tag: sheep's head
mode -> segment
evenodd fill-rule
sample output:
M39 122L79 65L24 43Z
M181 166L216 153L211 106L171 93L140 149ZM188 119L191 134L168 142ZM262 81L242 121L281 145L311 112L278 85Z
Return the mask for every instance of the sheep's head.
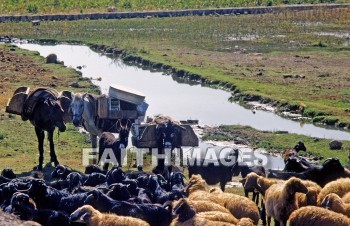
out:
M6 168L2 170L1 175L2 176L9 179L13 179L17 177L16 176L12 169L10 168Z
M184 190L185 193L188 194L189 194L197 190L207 190L206 187L207 186L205 180L204 181L200 175L192 175L192 176L189 181L187 185Z
M289 195L293 195L297 192L303 193L307 193L308 191L307 187L305 186L299 178L291 177L287 182L286 180L285 186L284 184L285 189Z
M89 192L88 191L88 195L84 201L84 204L87 205L92 205L98 201L98 200L101 195L101 191L95 190L93 190Z
M195 212L196 214L194 207L193 207L188 203L186 199L182 198L177 202L176 206L173 209L173 213L174 215L178 215L178 219L181 223L182 222L186 221L195 216Z
M307 205L311 205L316 206L317 202L317 197L319 192L318 192L317 188L316 188L310 187L312 188L308 188L308 191L306 195L307 199Z
M36 209L36 205L34 201L29 197L29 195L23 193L17 192L15 193L14 193L11 199L11 202L12 208L15 208L23 206L32 209Z
M321 204L321 206L327 209L340 213L344 213L345 211L343 206L344 202L343 201L338 195L334 193L330 193L324 198Z
M72 222L77 222L88 223L91 219L91 218L95 216L99 216L102 218L101 213L93 208L93 207L89 205L85 205L79 208L70 215L70 219L68 219Z
M258 186L258 182L259 176L254 172L252 172L248 174L245 178L244 189L249 190L253 190Z

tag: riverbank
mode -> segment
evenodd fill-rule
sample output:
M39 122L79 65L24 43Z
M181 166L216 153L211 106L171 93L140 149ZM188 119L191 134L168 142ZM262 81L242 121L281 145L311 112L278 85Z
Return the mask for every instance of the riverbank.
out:
M350 141L342 141L343 145L341 150L330 150L329 143L333 140L315 138L302 135L293 134L289 134L282 131L271 132L269 131L260 131L247 126L231 125L233 126L205 127L200 127L199 130L203 141L210 142L219 145L220 143L226 145L241 145L246 146L254 150L257 149L263 149L268 153L274 156L283 157L285 150L293 148L296 144L299 141L303 142L307 148L306 152L301 151L299 155L304 157L311 161L320 162L322 163L326 158L338 157L344 166L349 166L348 154L350 149Z
M163 18L116 20L44 22L38 27L32 27L30 23L0 24L0 35L10 35L23 38L36 38L51 44L57 41L77 41L81 43L89 44L96 49L112 54L120 54L126 61L174 74L180 79L189 80L229 90L233 93L233 101L259 101L278 108L280 112L287 111L299 114L307 118L312 118L313 122L346 128L350 126L348 101L349 97L349 72L348 68L350 56L348 35L350 17L346 10L315 10L299 12L282 12L277 14L234 16L171 18Z

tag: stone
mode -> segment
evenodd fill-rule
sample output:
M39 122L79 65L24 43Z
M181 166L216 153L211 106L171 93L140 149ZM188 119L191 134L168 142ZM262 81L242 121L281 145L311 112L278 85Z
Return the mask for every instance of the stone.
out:
M341 142L337 140L332 140L329 144L330 149L333 150L340 150L342 147L342 142Z

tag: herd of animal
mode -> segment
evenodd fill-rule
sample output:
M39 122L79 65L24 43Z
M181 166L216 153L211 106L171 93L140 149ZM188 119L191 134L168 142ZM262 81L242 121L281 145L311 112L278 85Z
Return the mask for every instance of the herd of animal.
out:
M94 165L87 166L84 173L73 170L66 166L58 165L52 173L50 183L36 177L17 177L11 169L4 169L0 178L0 203L3 211L17 215L23 220L36 222L45 225L153 225L157 226L174 225L241 225L246 226L257 225L260 221L265 225L271 225L272 217L276 225L304 226L321 225L350 225L350 171L342 166L337 158L326 159L321 166L314 165L303 159L292 157L286 161L286 168L281 171L268 170L267 175L261 172L261 168L245 166L241 173L244 177L242 181L246 196L252 191L259 193L262 197L260 207L255 195L253 200L243 196L223 191L218 187L209 187L205 179L199 174L193 174L186 182L184 175L178 167L167 167L163 174L156 174L157 167L151 172L138 171L124 172L120 167L114 167L107 172ZM300 172L291 171L300 171L301 165L304 171Z

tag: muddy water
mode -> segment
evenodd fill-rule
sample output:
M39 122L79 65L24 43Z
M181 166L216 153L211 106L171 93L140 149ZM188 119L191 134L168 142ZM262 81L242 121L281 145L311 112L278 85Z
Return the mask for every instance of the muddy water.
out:
M128 66L119 59L112 59L104 55L92 51L89 47L74 45L66 45L46 46L35 44L18 44L18 46L25 49L38 51L44 57L51 53L56 53L60 61L64 61L65 66L70 66L74 68L78 66L87 66L80 69L84 77L102 78L102 81L92 81L101 87L102 93L108 93L108 89L109 85L115 83L136 89L144 93L149 106L147 113L150 116L161 113L172 116L175 120L192 119L198 119L201 124L211 125L230 124L248 125L259 130L278 131L285 131L314 137L347 140L350 140L350 133L334 129L317 127L312 124L304 124L283 118L271 112L257 110L254 115L250 110L237 104L233 104L227 101L231 93L224 91L210 88L199 85L192 85L175 82L171 77L158 72L152 72L133 66Z

